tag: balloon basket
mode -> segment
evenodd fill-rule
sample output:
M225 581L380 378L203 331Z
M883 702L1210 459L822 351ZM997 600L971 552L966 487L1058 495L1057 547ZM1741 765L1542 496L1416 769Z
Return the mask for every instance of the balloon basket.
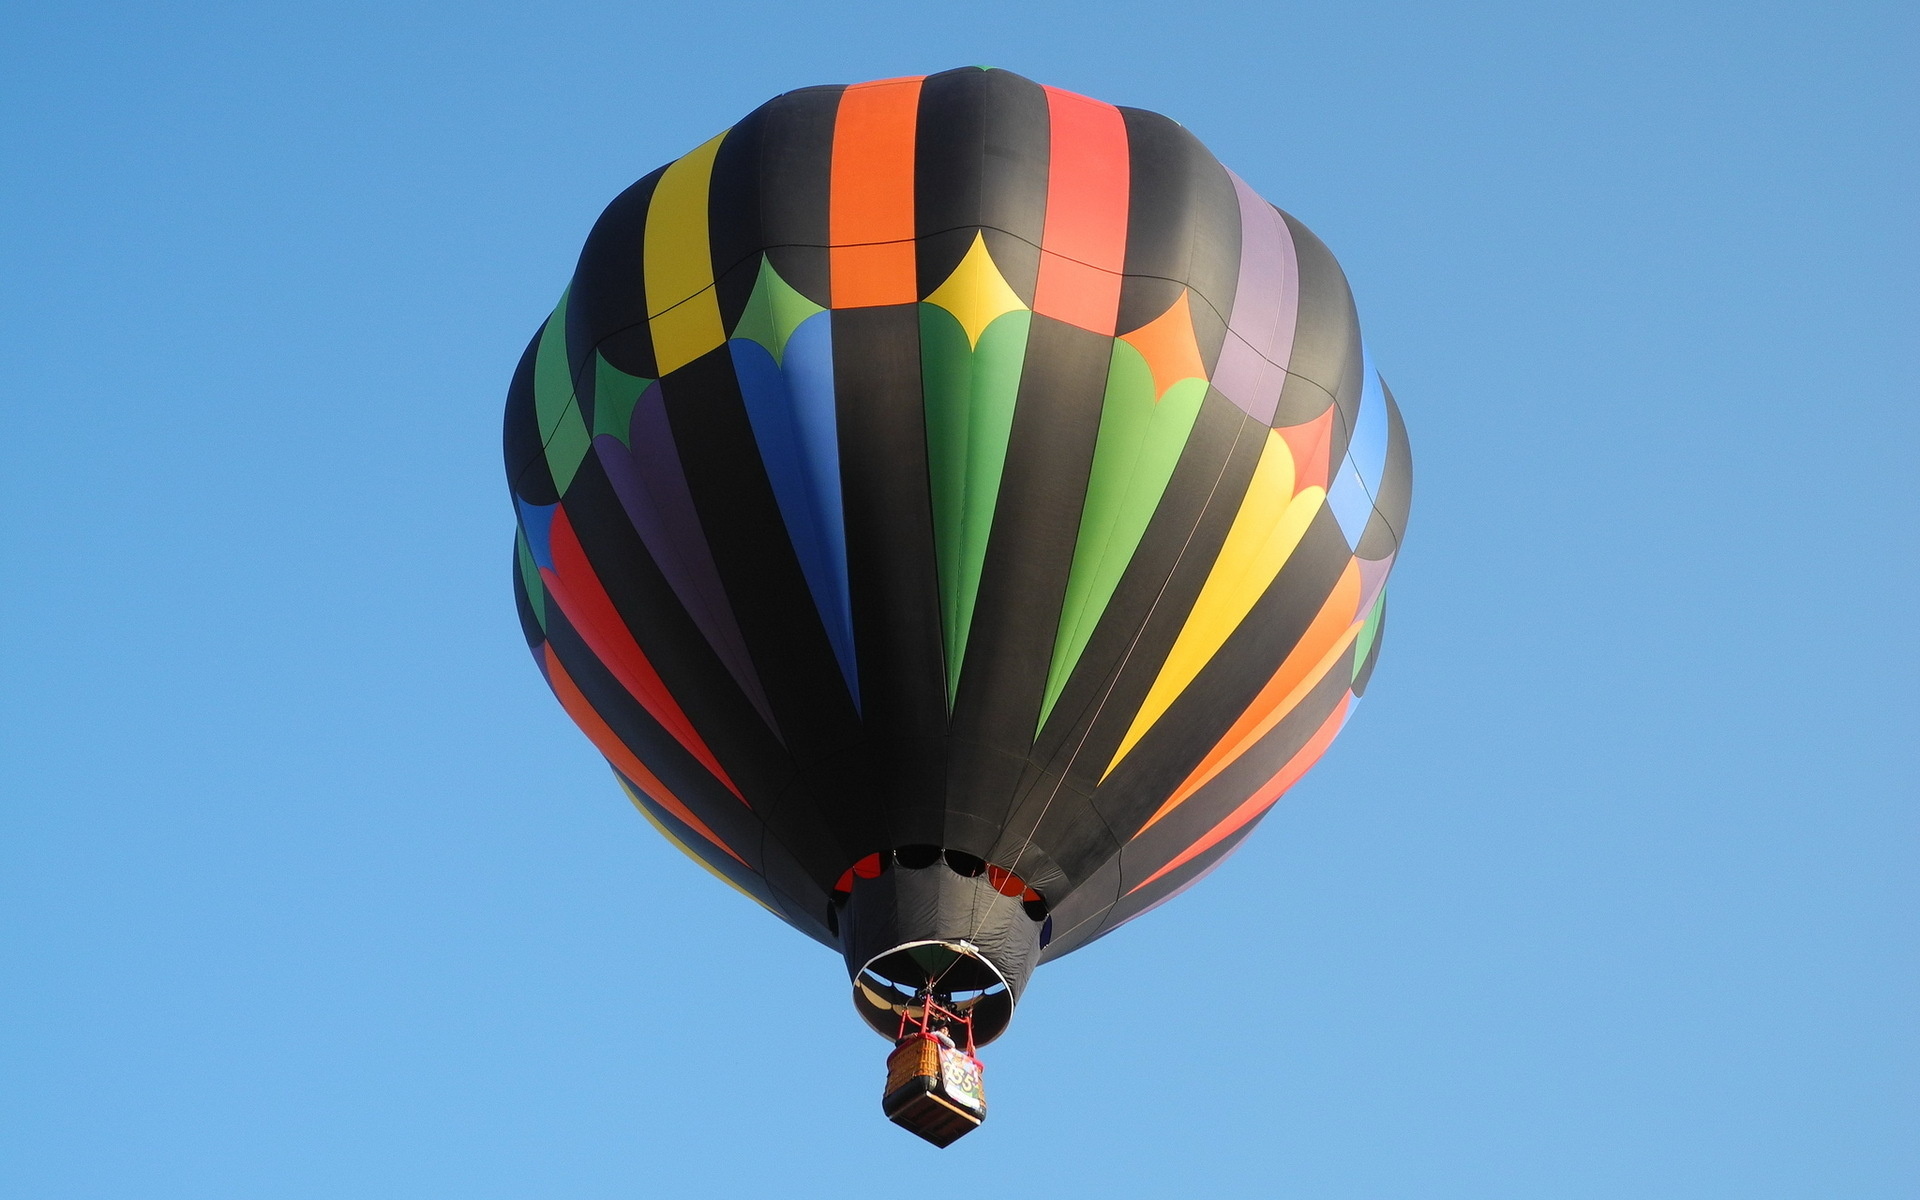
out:
M986 1116L982 1065L974 1052L970 1019L947 1010L925 996L915 1010L903 1015L896 1047L887 1060L888 1072L882 1107L889 1120L938 1147L944 1148L979 1126ZM964 1035L964 1044L956 1044L952 1033L958 1031Z

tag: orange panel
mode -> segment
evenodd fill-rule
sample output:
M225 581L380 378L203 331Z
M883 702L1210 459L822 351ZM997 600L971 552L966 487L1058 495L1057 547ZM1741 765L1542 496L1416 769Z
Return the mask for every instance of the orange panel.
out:
M832 308L846 308L908 303L917 301L914 188L915 170L915 133L921 76L852 85L844 91L837 112L831 166L829 231Z
M1206 834L1153 874L1129 890L1129 894L1147 886L1208 850L1266 811L1323 755L1341 728L1352 698L1349 692L1307 743L1271 780Z
M1351 560L1318 614L1288 656L1246 710L1180 786L1142 828L1142 832L1167 815L1264 737L1316 686L1358 633L1362 622L1356 621L1361 591L1361 578L1357 563Z
M1109 336L1114 333L1124 266L1130 190L1130 164L1125 123L1116 107L1054 88L1046 88L1051 128L1048 194L1034 311Z
M1336 407L1330 404L1319 417L1300 425L1277 428L1276 432L1287 442L1296 465L1295 492L1311 487L1325 488L1329 485L1332 424Z
M549 683L564 709L606 759L649 797L698 834L745 866L751 865L728 846L646 767L605 723L571 679L549 645L543 647Z

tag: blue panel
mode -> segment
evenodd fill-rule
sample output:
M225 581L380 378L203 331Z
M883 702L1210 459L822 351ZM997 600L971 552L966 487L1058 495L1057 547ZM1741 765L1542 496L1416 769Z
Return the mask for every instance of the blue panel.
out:
M728 344L754 434L792 545L857 710L859 704L843 522L829 313L821 312L802 322L791 335L779 365L765 348L747 339L734 339Z
M1348 447L1347 456L1358 471L1362 484L1370 495L1377 495L1386 460L1389 437L1389 424L1382 383L1370 357L1363 351L1363 384L1356 429Z
M1373 499L1378 490L1387 455L1389 426L1383 389L1370 357L1363 351L1363 382L1355 429L1337 473L1329 488L1328 503L1350 547L1357 547L1373 511Z
M534 561L540 567L553 570L554 566L550 545L550 528L558 505L532 505L516 496L514 500L519 517L519 521Z

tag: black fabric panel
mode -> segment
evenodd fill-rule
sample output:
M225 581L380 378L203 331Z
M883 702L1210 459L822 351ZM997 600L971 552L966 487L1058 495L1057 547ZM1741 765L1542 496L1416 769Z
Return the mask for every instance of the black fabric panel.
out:
M1190 307L1203 359L1211 367L1222 343L1238 277L1239 221L1236 193L1223 167L1190 133L1168 118L1143 110L1122 107L1131 155L1131 185L1124 281L1117 329L1123 332L1139 328L1166 311L1186 287L1195 293Z
M747 260L734 266L730 271L716 279L716 289L721 294L723 304L731 302L736 305L732 310L722 309L723 328L731 335L738 323L759 276L761 264L766 256L757 254Z
M1049 122L1045 94L1040 86L1009 71L964 68L929 76L922 85L919 107L915 179L919 293L923 298L946 280L982 228L997 266L1024 303L1032 305L1044 221L1049 160Z
M523 633L530 649L538 653L539 648L545 641L545 634L526 591L520 567L517 536L512 553L511 578L516 610Z
M988 73L970 67L928 76L922 83L916 119L914 186L918 297L925 297L944 282L971 243L980 220L986 118L984 90Z
M1122 108L1130 155L1130 187L1125 271L1127 276L1118 323L1119 330L1134 330L1165 311L1186 285L1191 254L1191 175L1195 167L1192 137L1165 116L1139 109Z
M1084 945L1098 936L1107 913L1120 897L1120 854L1118 848L1087 878L1063 896L1061 902L1053 906L1050 916L1052 923L1051 938L1042 951L1041 963L1052 961Z
M546 461L538 421L533 384L535 356L542 332L537 329L516 366L507 394L503 432L504 454L510 491L531 505L550 505L558 502L558 491Z
M1114 674L1123 660L1163 658L1194 599L1256 464L1267 433L1216 392L1210 392L1203 402L1164 495L1035 746L1035 758L1054 766L1079 743L1095 710L1125 707L1129 698L1111 694ZM1164 636L1164 642L1141 631L1151 612L1159 621L1152 633ZM1081 752L1088 759L1100 756L1103 746L1089 745ZM1110 755L1122 731L1111 730L1113 741L1103 748ZM1177 563L1185 568L1179 581L1169 581Z
M815 869L804 864L775 837L770 834L762 842L760 861L762 877L787 922L815 940L835 950L839 949L838 940L827 928L825 917L828 908L831 884L820 880Z
M576 475L564 510L608 598L665 685L724 768L756 809L787 789L791 774L785 751L694 624L628 520L596 455L588 454Z
M1237 850L1264 818L1264 813L1216 845L1147 887L1125 894L1105 915L1098 928L1079 943L1084 945L1096 940L1143 913L1210 870ZM1144 877L1137 870L1133 861L1133 846L1129 845L1123 858L1127 877Z
M840 804L841 790L826 778L826 772L815 771L812 778L798 778L789 791L767 803L763 815L769 833L763 851L763 871L787 893L798 900L806 920L824 930L825 906L833 885L851 862L873 850L874 842L849 846L842 833L860 814L860 810Z
M832 329L846 541L862 711L871 764L891 822L891 844L938 843L944 831L946 709L943 650L921 384L917 304L834 311Z
M757 871L761 819L727 789L674 738L656 722L594 654L556 605L548 614L549 643L560 664L600 719L684 804Z
M1100 419L1112 339L1044 316L1034 316L1001 483L954 706L947 804L950 812L979 817L981 824L949 825L946 844L986 857L1009 807L1032 742L1078 532Z
M1160 505L1034 751L1035 760L1046 764L1044 775L1024 783L1001 843L1017 845L1030 833L1072 882L1084 879L1115 851L1120 841L1091 804L1099 780L1186 619L1217 556L1258 461L1267 432L1219 394L1210 391Z
M1129 920L1198 877L1233 852L1266 816L1265 811L1215 845L1150 885L1130 892L1207 835L1278 774L1322 727L1346 695L1346 682L1353 668L1350 648L1308 695L1260 741L1164 819L1129 842L1121 859L1124 867L1119 886L1124 895L1103 920L1101 931L1085 939L1089 941Z
M576 379L592 373L583 371L595 347L612 365L629 374L652 380L658 373L647 322L643 253L646 218L653 192L666 167L662 166L635 183L608 205L589 234L575 270L569 296L567 344Z
M731 331L737 323L754 287L761 252L765 246L761 215L763 193L760 172L766 111L772 106L764 104L730 129L717 150L710 179L708 198L709 247L723 329Z
M829 201L833 134L843 85L804 88L783 94L757 110L760 119L759 190L760 239L775 270L792 287L823 308L829 304Z
M1094 637L1097 643L1112 629L1120 642L1111 658L1119 672L1085 741L1076 770L1092 785L1117 749L1187 619L1216 560L1262 454L1265 432L1222 397L1210 392L1201 411L1209 438L1226 450L1210 461L1189 463L1184 454L1166 496Z
M797 781L767 805L775 835L830 882L843 868L851 847L873 843L884 824L877 795L858 770L859 725L812 597L804 580L758 454L727 350L722 347L677 370L661 386L679 457L715 563L762 685L784 736ZM805 815L817 811L834 848L824 859L816 859L804 834L789 824L789 812Z
M927 940L966 941L974 945L1005 979L1017 1002L1038 959L1040 925L1024 913L1019 899L997 893L983 876L963 877L939 862L929 867L914 869L893 865L873 879L858 879L840 919L843 952L850 976L856 976L869 961L905 943Z
M1026 305L1033 303L1044 226L1050 149L1050 124L1044 90L1037 84L1006 71L986 72L989 86L982 183L978 223L984 227L986 244L1007 282Z
M748 867L717 847L651 794L647 788L612 764L607 763L616 780L631 788L642 801L642 811L659 821L700 862L763 904L773 906L776 899L764 873L763 849L766 842L764 827L756 821L754 829L746 835L746 844L738 844L729 838L728 843L752 866ZM774 914L793 924L777 907Z
M1150 818L1248 707L1314 620L1351 560L1346 542L1330 511L1322 506L1292 556L1240 625L1184 691L1117 766L1100 789L1097 804L1114 828L1129 837Z
M668 689L779 846L778 856L801 867L786 872L785 885L789 892L802 888L796 874L823 892L841 868L844 855L814 797L820 793L797 780L790 760L693 624L629 525L598 464L589 457L569 494L568 514L605 590ZM705 780L698 780L725 821L733 818L728 805L740 806L741 801ZM721 834L764 873L768 869L767 848L756 828L752 850ZM628 741L641 759L660 774L655 750ZM598 699L594 707L619 729ZM673 750L691 760L691 756L674 741Z
M1357 314L1347 279L1329 249L1303 224L1282 210L1295 244L1299 273L1299 308L1286 377L1273 423L1276 428L1302 424L1322 414L1332 400L1342 409L1333 426L1332 459L1337 464L1350 441L1362 377L1362 353Z
M1190 204L1192 231L1188 279L1195 296L1192 305L1196 342L1210 373L1223 346L1239 280L1241 245L1238 194L1227 171L1209 154L1204 163L1195 167Z
M1117 852L1122 841L1106 824L1093 804L1094 789L1078 776L1068 776L1055 769L1043 770L1028 765L1018 784L1011 809L1001 828L990 862L1004 863L1052 901L1071 895L1097 863Z
M1374 514L1369 521L1356 552L1359 557L1372 560L1382 559L1398 549L1403 540L1410 509L1412 485L1412 470L1409 441L1401 414L1390 392L1382 381L1382 389L1388 416L1388 447L1380 485L1374 499Z
M1126 887L1130 887L1147 878L1202 839L1277 775L1320 730L1344 698L1352 669L1351 648L1296 706L1263 738L1159 822L1129 841L1125 864Z

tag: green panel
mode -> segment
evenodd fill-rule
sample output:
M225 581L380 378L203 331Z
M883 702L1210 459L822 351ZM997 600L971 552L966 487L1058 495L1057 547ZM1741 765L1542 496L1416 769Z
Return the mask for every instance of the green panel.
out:
M936 944L923 944L908 947L907 954L923 970L936 979L950 969L960 956L958 952L944 945Z
M523 586L543 633L547 629L545 595L544 585L523 531L516 529L516 556Z
M763 256L755 285L740 319L730 336L753 341L767 349L777 364L782 362L785 345L796 328L808 318L824 310L788 285L771 266L770 261Z
M1208 389L1205 379L1185 379L1171 386L1156 404L1153 374L1144 357L1130 343L1115 341L1091 474L1040 717L1043 727L1132 557L1173 473Z
M632 412L640 396L653 381L628 374L613 366L595 352L596 378L594 394L594 436L610 435L625 444L629 444Z
M973 349L960 322L938 305L920 305L921 349L929 463L950 706L956 693L1006 454L1032 316L1025 310L1005 314L988 325Z
M559 492L564 495L589 448L591 441L574 392L565 343L567 298L564 294L543 330L535 358L534 383L536 415L550 471Z
M1383 585L1381 591L1377 597L1355 642L1352 660L1353 665L1351 678L1357 678L1362 670L1376 638L1383 614L1386 596L1386 589Z

